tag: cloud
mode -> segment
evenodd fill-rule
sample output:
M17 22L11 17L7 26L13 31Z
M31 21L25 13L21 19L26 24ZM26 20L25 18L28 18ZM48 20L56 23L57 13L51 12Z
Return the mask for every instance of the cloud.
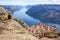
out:
M0 5L31 5L42 4L60 4L60 0L14 0L16 1L12 0L14 1L10 0L8 1L6 0L4 1L0 1Z
M0 2L0 5L33 5L37 3L29 2L31 3L27 2Z

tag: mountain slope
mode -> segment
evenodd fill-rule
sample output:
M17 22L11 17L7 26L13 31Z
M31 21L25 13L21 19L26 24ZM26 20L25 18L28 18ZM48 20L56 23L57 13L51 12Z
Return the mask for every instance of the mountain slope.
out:
M28 33L19 23L13 20L7 20L9 21L5 21L5 23L0 23L1 24L0 27L0 40L2 36L5 37L1 39L3 40L7 40L8 38L8 40L12 40L13 37L13 40L22 40L23 39L26 38L24 39L28 38L34 40L38 40L38 39ZM5 39L6 37L7 39ZM13 35L13 36L12 37L12 35ZM11 37L11 38L10 39L10 37ZM17 37L18 37L18 38L17 39ZM22 38L22 39L21 39L21 38Z
M2 21L4 20L0 20L0 39L3 40L30 40L28 39L33 40L39 40L37 38L31 35L25 30L21 24L22 23L19 23L13 19L8 20L10 19L6 20ZM6 10L5 9L1 7L0 10L1 13L2 11L6 14L7 13L8 14ZM0 16L2 16L1 14ZM1 11L1 9L2 9L2 10Z
M30 16L31 16L42 21L43 22L53 23L60 24L60 5L55 5L51 4L53 5L35 5L29 9L26 13L27 14Z
M7 10L6 12L4 8L0 7L0 15L3 14L7 14L8 13Z
M19 21L15 19L8 19L8 20L0 20L0 38L1 40L38 40L38 38L35 37L33 36L31 34L29 34L29 32L27 30L25 30L25 28L23 28L25 26L25 27L28 27L29 26L24 23L25 22ZM1 10L0 12L3 11L4 12L4 15L6 13L8 14L8 12L5 9L1 7L0 10ZM51 40L47 38L39 39L39 40L44 40L44 39ZM0 16L2 16L1 14ZM54 39L51 39L54 40ZM2 9L2 10L1 9Z

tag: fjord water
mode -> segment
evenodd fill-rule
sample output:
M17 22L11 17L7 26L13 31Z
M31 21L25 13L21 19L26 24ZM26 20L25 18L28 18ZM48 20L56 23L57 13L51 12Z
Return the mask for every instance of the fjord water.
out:
M21 9L21 10L14 12L13 16L16 18L18 18L18 19L23 21L27 24L31 26L32 25L33 25L38 22L40 22L40 21L29 16L25 13L28 9L24 7L24 8Z
M25 7L24 6L21 10L17 11L16 10L13 14L14 17L18 19L23 21L30 26L31 26L37 23L40 23L52 25L57 27L57 31L60 32L60 25L56 24L48 23L44 23L39 20L32 17L26 14L26 11L29 10Z

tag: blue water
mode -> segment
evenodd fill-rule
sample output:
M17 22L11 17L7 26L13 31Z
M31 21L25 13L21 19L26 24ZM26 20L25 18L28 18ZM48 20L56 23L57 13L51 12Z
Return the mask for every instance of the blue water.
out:
M18 19L23 21L27 24L31 26L37 23L43 23L41 21L30 16L29 16L25 13L28 9L24 7L25 8L20 9L22 10L16 11L14 12L13 16ZM57 27L57 31L60 32L60 25L56 24L48 23L44 23L47 24L52 25Z
M17 18L23 21L27 24L31 26L35 24L36 23L40 22L43 23L39 20L35 19L31 17L24 13L29 9L23 8L21 10L14 12L13 16L16 18Z

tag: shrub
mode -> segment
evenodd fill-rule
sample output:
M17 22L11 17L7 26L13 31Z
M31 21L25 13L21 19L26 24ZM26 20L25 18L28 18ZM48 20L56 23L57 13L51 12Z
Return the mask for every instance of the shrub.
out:
M54 32L46 32L44 36L46 37L53 38L58 37L58 33Z

